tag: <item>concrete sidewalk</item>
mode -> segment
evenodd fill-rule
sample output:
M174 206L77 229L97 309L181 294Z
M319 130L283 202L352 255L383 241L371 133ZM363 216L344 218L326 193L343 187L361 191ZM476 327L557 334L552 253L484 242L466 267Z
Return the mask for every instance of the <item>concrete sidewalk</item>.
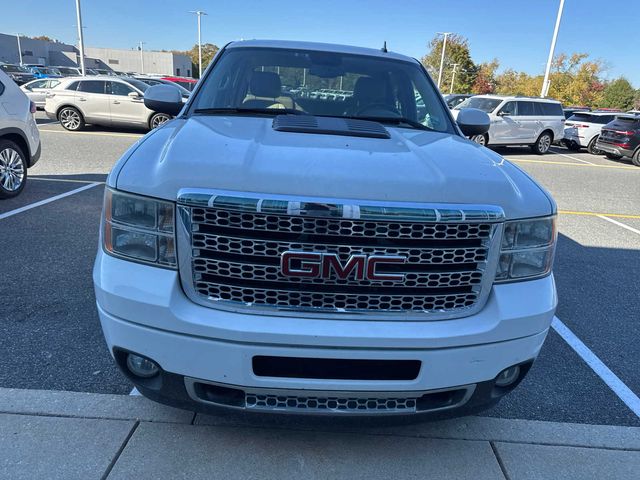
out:
M329 419L302 421L288 417L249 417L241 415L203 416L158 405L141 397L50 391L0 389L0 479L128 479L132 478L283 479L392 479L415 478L496 479L637 479L640 471L640 428L584 425L474 417L431 423L397 426L337 424Z

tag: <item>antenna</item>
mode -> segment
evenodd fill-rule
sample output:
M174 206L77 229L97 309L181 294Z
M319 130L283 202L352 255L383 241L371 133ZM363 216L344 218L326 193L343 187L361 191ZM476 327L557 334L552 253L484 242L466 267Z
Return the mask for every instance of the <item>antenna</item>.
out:
M387 47L387 43L385 39L382 49L381 47L381 51L384 53L388 53Z

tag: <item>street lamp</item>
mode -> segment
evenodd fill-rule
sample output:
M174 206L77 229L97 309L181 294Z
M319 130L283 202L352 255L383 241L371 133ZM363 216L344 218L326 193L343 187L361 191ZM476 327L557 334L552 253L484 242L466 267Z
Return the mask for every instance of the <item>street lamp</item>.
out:
M82 76L85 76L85 65L84 50L83 29L82 24L81 11L80 0L76 0L77 25L78 31L78 35L80 55L81 72Z
M454 93L453 92L454 85L456 72L457 72L457 67L461 64L457 63L453 63L455 64L452 64L453 69L452 73L452 77L450 89L450 94Z
M548 95L550 84L549 76L555 48L559 28L563 11L564 4L564 0L560 0L559 8L557 16L553 35L548 58L546 67L545 74L540 96L544 97Z
M22 67L23 63L23 56L21 46L20 34L16 34L17 42L19 57L19 63Z
M203 11L197 10L199 11L192 11L188 12L197 15L198 35L198 45L199 65L199 78L203 77L202 76L202 54L201 31L201 15L207 15L207 13Z
M144 62L143 45L147 42L140 41L139 44L138 50L140 51L141 71L141 72L139 73L144 74Z
M448 36L452 34L451 32L439 32L436 34L441 35L445 36L444 37L442 50L441 61L440 65L438 78L437 87L440 88L441 83L444 64L445 54L446 45Z

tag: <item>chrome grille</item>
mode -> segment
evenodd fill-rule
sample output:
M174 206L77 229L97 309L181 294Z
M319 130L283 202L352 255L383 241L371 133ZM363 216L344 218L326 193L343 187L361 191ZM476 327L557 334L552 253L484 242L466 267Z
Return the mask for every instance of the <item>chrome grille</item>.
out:
M284 197L240 196L234 192L212 193L190 190L179 197L179 217L182 223L178 241L182 280L186 292L196 301L213 307L259 312L266 308L273 313L296 314L383 314L400 319L412 315L423 320L469 315L482 306L493 280L503 213L494 207L431 206L398 204L389 206L336 204L328 200L302 200ZM284 276L281 271L280 256L287 251L334 253L343 263L352 255L405 256L405 265L384 266L405 275L402 280L363 280L352 277L307 278Z

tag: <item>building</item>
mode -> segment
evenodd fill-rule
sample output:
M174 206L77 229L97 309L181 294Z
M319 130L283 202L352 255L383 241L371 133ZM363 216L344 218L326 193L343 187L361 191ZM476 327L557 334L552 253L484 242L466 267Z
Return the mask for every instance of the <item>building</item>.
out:
M118 71L183 76L192 77L192 61L188 55L172 52L128 50L103 48L85 47L85 67L90 68L108 68ZM47 66L79 66L80 62L78 49L73 45L55 41L38 40L20 36L20 45L22 52L22 60L24 64L39 64ZM20 63L17 36L0 33L0 62L16 64Z
M22 60L24 64L61 65L71 65L68 55L75 55L76 49L73 45L66 44L61 42L38 40L21 36L20 39L20 44L22 52ZM0 62L16 64L20 64L20 59L17 35L0 34Z
M103 48L85 47L85 66L88 68L110 68L114 70L128 72L134 72L148 74L160 74L192 77L192 67L191 58L184 54L169 52L140 50L127 50Z

